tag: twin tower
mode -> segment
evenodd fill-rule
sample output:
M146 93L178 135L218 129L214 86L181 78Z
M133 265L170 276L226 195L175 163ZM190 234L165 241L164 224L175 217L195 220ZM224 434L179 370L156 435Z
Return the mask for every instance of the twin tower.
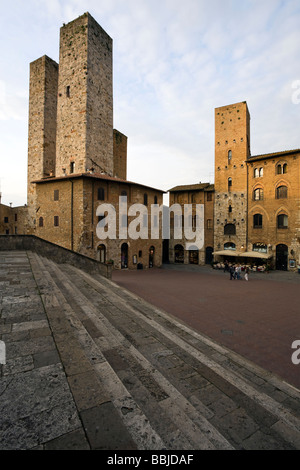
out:
M79 174L92 171L120 178L126 180L127 154L127 137L113 129L113 87L112 64L112 40L88 12L64 26L60 29L60 41L59 64L48 57L44 56L30 64L29 128L28 143L28 207L33 222L37 208L35 186L32 182L40 179L66 176L73 173Z

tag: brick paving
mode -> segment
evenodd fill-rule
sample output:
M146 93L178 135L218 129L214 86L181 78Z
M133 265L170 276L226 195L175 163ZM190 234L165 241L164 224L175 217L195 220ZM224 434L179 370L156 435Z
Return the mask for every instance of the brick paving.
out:
M6 346L6 364L1 365L0 384L0 449L39 449L43 450L72 449L127 450L132 452L137 450L284 449L300 449L300 391L277 376L251 362L166 312L99 275L92 276L69 265L59 265L33 252L0 252L0 338ZM225 323L226 338L236 334L231 323ZM164 299L176 307L176 296L170 292ZM154 271L138 273L140 279L153 276ZM179 283L177 295L184 292L184 286ZM129 279L134 275L128 272L119 274ZM203 292L201 305L205 307L205 296ZM190 293L194 289L190 278ZM193 306L195 319L197 302Z
M208 267L164 265L163 269L156 269L140 271L114 271L113 280L153 304L180 319L192 327L266 369L278 375L300 389L300 365L294 365L291 360L292 352L291 345L296 340L300 340L300 274L288 272L251 273L249 282L242 280L229 281L230 275L221 271L216 271Z

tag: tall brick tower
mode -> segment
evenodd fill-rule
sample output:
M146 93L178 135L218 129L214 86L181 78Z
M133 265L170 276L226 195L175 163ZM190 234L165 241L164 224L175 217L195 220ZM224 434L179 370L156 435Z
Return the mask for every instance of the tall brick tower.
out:
M215 231L214 240L215 251L223 250L231 245L238 251L246 250L247 244L247 167L246 162L250 155L250 116L246 102L243 102L215 109L215 204L214 227Z
M88 12L84 15L62 27L60 31L60 48L58 94L56 169L56 176L73 173L82 173L93 167L98 172L102 171L113 176L113 100L112 67L112 40Z
M57 102L58 70L58 64L47 56L43 56L30 64L29 116L28 143L28 175L27 198L29 218L29 226L33 228L36 217L37 204L36 197L36 185L32 181L43 178L55 173L56 143L56 124Z

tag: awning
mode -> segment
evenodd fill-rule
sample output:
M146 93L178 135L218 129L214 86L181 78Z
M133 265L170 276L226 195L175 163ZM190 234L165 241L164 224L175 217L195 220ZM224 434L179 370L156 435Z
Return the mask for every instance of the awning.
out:
M225 250L223 251L213 252L213 255L220 256L230 257L253 258L268 259L272 258L272 254L251 251L253 252L240 252L232 250Z
M211 254L219 256L236 257L240 256L240 252L239 252L232 250L226 250L222 251L214 252Z
M255 258L268 259L272 257L272 254L270 254L259 252L251 251L253 252L246 252L241 254L240 256Z

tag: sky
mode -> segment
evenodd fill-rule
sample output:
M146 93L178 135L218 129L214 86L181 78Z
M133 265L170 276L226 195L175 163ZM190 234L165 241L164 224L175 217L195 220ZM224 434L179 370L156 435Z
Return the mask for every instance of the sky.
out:
M128 136L128 167L127 176L129 180L167 191L174 186L202 182L214 183L214 108L247 100L251 118L251 154L255 155L300 148L300 0L64 0L0 0L0 188L3 203L17 206L27 203L27 176L29 63L46 54L58 63L59 59L59 31L61 26L86 12L90 13L113 39L114 128Z

